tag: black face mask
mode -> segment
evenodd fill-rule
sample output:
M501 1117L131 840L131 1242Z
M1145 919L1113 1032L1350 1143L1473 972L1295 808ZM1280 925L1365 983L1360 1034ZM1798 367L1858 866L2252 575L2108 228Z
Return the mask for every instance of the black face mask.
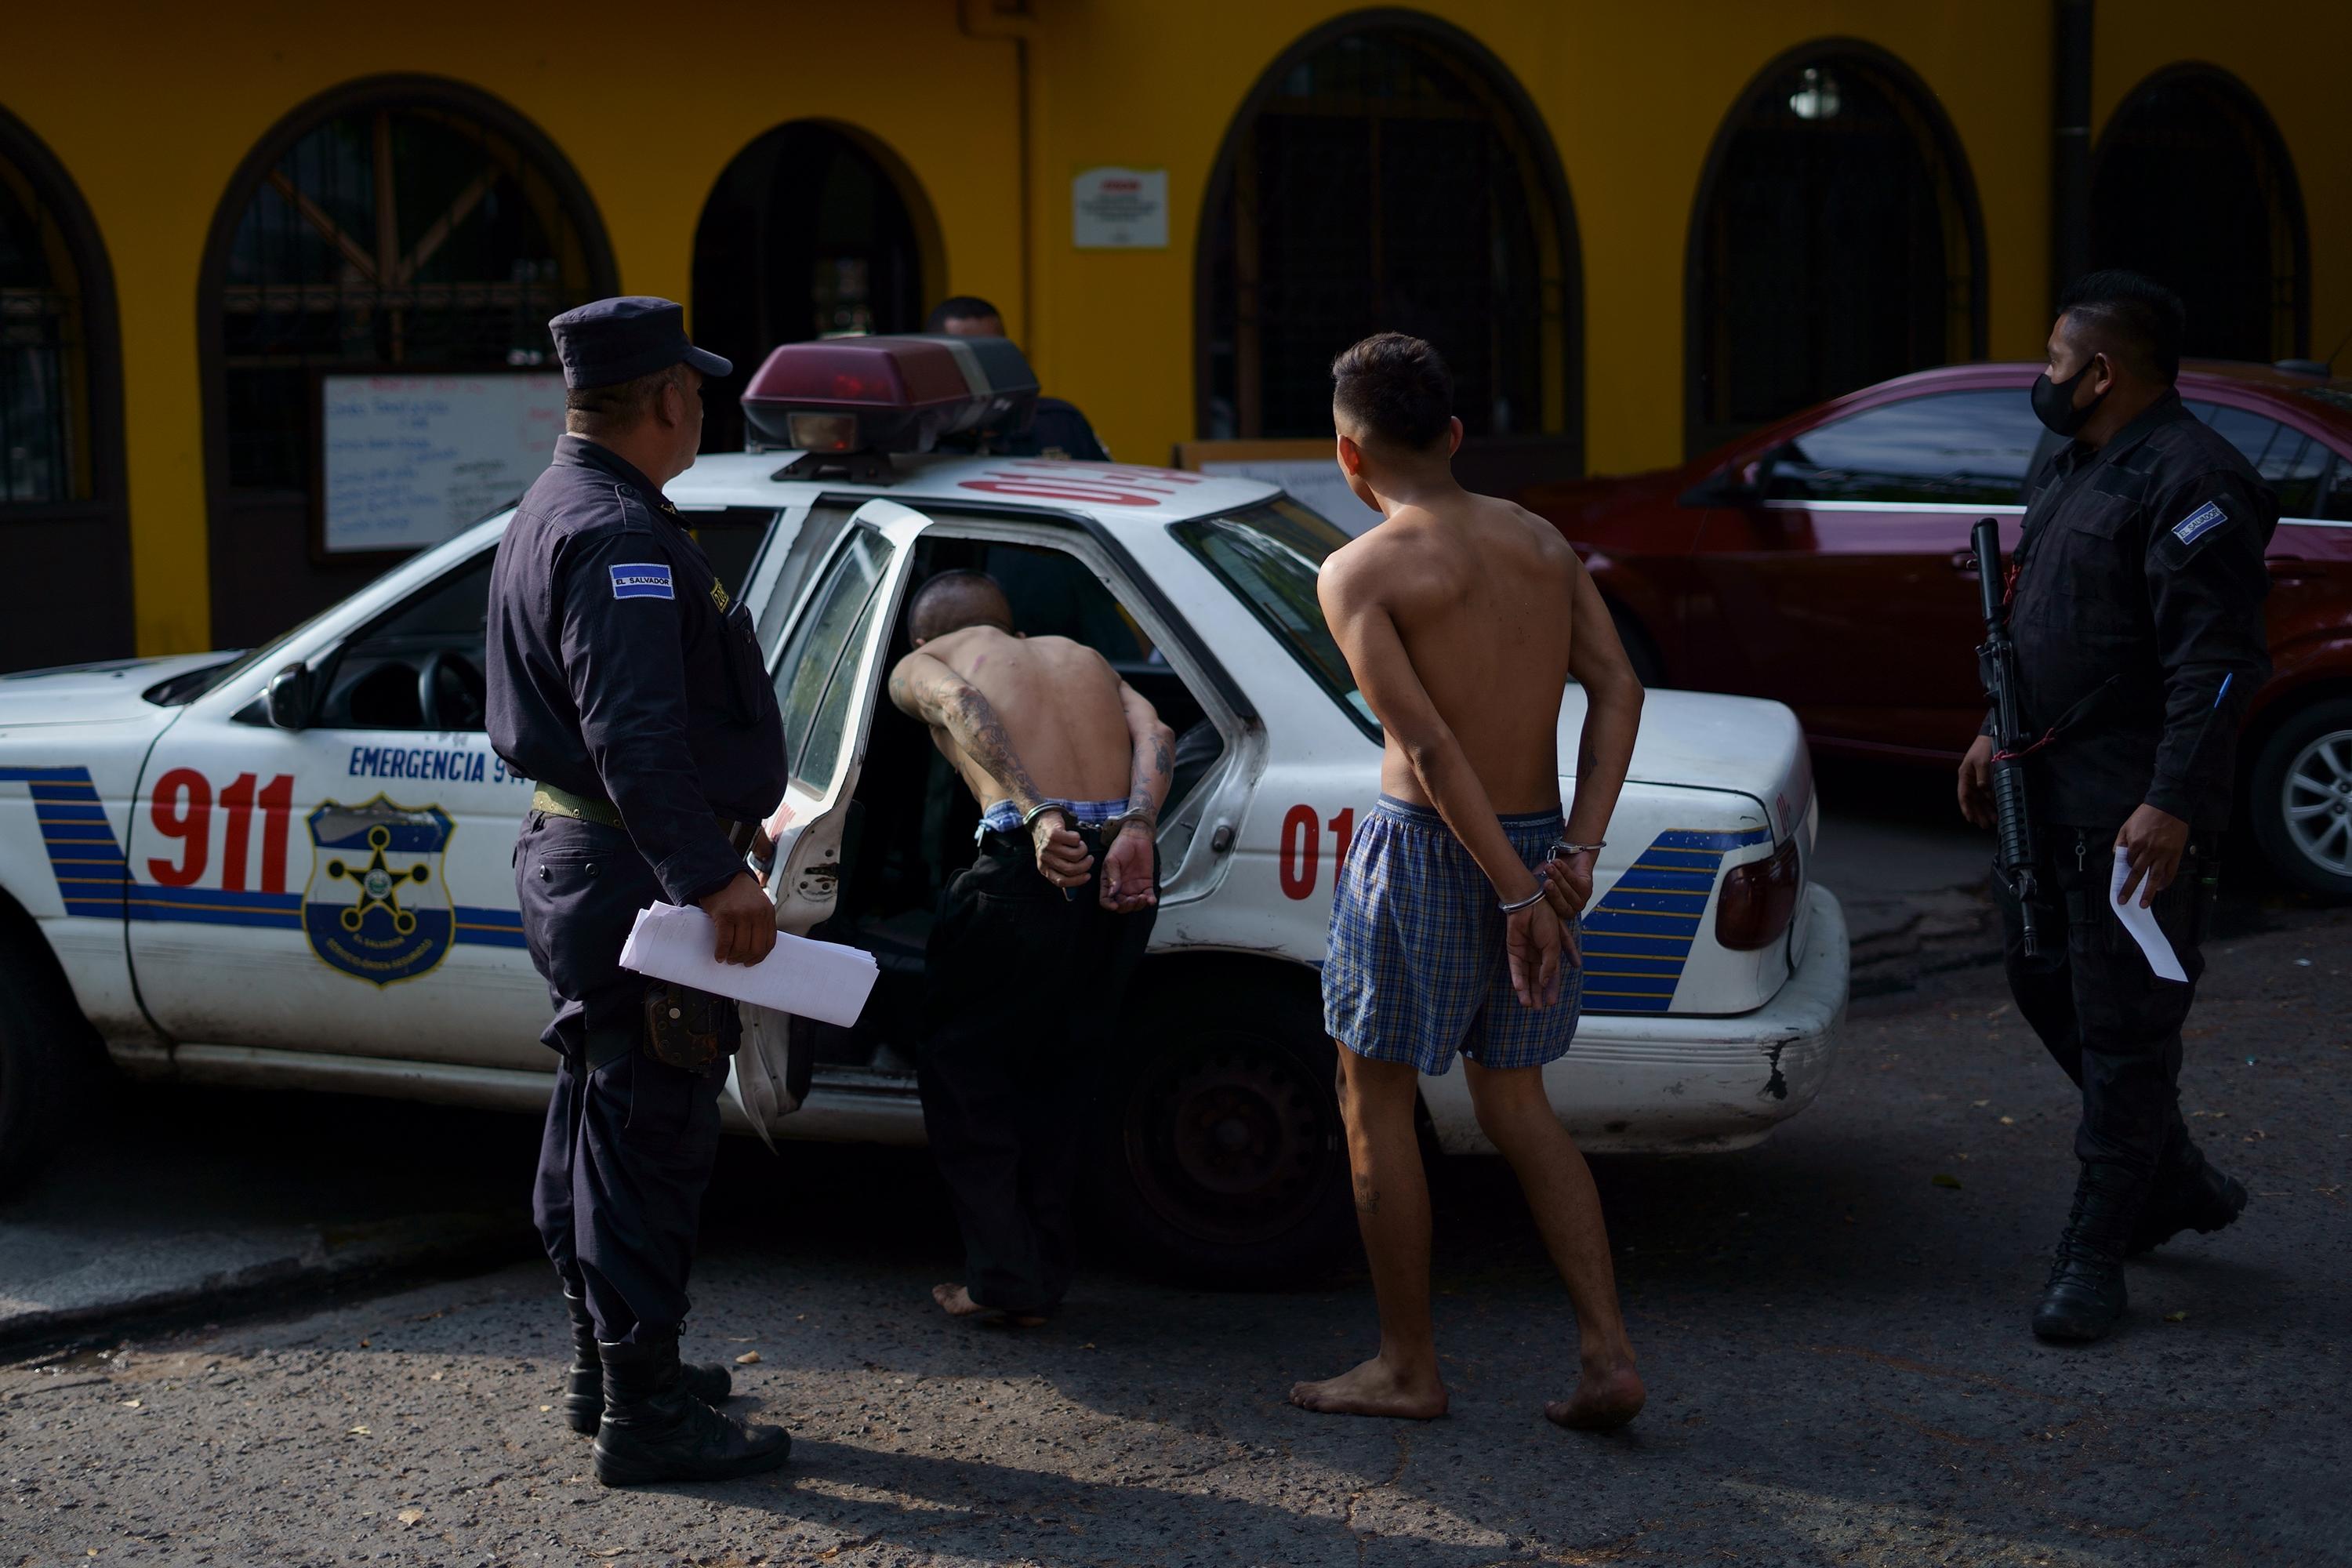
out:
M2074 391L2095 362L2095 356L2064 382L2053 382L2046 371L2037 378L2031 390L2031 403L2036 416L2050 431L2063 437L2073 437L2092 416L2106 395L2103 393L2087 405L2076 406L2074 402Z

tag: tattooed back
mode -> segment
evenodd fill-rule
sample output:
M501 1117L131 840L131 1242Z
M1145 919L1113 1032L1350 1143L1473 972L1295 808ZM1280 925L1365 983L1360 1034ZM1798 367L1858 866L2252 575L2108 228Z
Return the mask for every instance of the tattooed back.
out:
M1134 745L1122 705L1120 679L1101 654L1083 644L1060 637L1021 637L982 625L932 638L920 650L945 664L987 700L1004 744L1044 796L1076 800L1121 799L1129 793ZM986 759L972 756L943 730L933 728L933 738L984 807L1005 794L992 779ZM995 743L984 724L971 744L986 747Z

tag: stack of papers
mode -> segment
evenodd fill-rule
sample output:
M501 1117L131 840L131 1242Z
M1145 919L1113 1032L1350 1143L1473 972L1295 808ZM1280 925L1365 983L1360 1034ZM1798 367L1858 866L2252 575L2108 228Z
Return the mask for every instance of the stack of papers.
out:
M657 904L641 911L619 958L624 968L754 1005L846 1027L855 1024L879 974L872 955L861 950L779 932L774 950L757 965L721 963L714 958L715 925L699 907Z

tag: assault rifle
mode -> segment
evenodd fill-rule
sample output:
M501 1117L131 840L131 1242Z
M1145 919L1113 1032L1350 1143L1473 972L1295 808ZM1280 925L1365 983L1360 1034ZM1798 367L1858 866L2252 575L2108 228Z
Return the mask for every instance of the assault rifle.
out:
M2027 956L2039 956L2037 862L2027 799L2022 754L2032 744L2022 731L2017 691L2016 647L2010 633L1997 521L1988 517L1976 525L1972 534L1986 630L1985 640L1978 650L1981 679L1993 710L1995 753L1990 771L1997 834L1995 866L2021 909L2022 950Z

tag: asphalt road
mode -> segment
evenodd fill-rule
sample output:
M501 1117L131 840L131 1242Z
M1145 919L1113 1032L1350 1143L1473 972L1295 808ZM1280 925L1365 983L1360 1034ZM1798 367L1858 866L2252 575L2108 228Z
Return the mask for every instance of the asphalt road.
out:
M1299 1294L1219 1295L1173 1289L1109 1264L1090 1268L1057 1324L1027 1335L947 1322L926 1300L955 1256L938 1187L920 1152L730 1145L712 1205L689 1350L737 1358L748 1407L793 1428L797 1462L784 1475L736 1484L605 1492L551 1411L564 1344L550 1278L533 1262L268 1317L159 1329L0 1368L0 1563L133 1563L1324 1564L1552 1563L2110 1564L2352 1563L2352 1427L2344 1420L2352 997L2352 914L2287 913L2218 947L2192 1027L2183 1100L2206 1146L2256 1194L2245 1221L2135 1266L2126 1329L2099 1347L2041 1347L2024 1326L2071 1185L2069 1094L1984 968L1857 1004L1840 1069L1818 1103L1760 1150L1706 1160L1611 1163L1601 1172L1632 1329L1654 1401L1633 1429L1603 1439L1556 1432L1537 1413L1572 1373L1573 1325L1500 1166L1455 1161L1438 1172L1440 1321L1454 1414L1427 1426L1305 1415L1281 1399L1292 1379L1339 1371L1370 1348L1372 1306L1360 1280ZM228 1163L234 1190L261 1192L348 1172L429 1194L519 1190L531 1134L519 1120L356 1102L194 1097L136 1124L154 1183Z

